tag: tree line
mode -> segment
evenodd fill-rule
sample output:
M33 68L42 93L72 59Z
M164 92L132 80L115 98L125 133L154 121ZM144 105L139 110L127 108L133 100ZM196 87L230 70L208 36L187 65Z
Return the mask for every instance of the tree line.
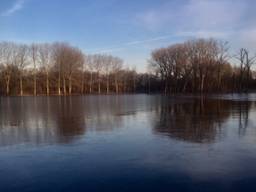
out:
M254 72L252 69L253 64L255 64L256 56L249 53L249 51L244 48L240 49L238 53L233 55L229 53L229 46L227 42L220 41L213 39L193 39L195 40L190 40L183 43L175 44L165 48L158 49L152 52L150 63L150 66L154 73L156 73L156 77L160 78L162 91L166 93L178 93L187 92L194 93L217 92L247 92L254 88L255 88Z
M213 39L193 39L185 42L154 50L149 61L148 71L144 73L138 73L135 69L131 69L125 66L122 59L111 55L101 54L85 54L78 48L64 42L32 44L22 44L11 42L0 42L0 95L63 95L82 94L110 94L133 93L143 92L150 93L155 92L168 94L169 93L196 93L219 92L247 92L255 88L254 72L252 67L256 60L256 56L251 54L246 48L241 48L237 54L231 55L229 50L229 46L227 42L220 41Z
M29 45L25 44L19 44L11 42L0 42L0 94L5 95L63 95L96 93L101 94L136 92L139 87L138 82L140 82L141 75L137 74L136 70L124 66L122 59L109 55L102 54L86 55L78 48L70 45L67 43L59 42L50 44L46 43Z

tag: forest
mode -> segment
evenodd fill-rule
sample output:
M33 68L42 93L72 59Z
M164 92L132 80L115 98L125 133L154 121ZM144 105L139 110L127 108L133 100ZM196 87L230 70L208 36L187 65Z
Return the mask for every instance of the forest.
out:
M32 44L23 44L12 42L0 42L0 95L68 95L101 94L142 93L161 93L165 94L186 93L208 93L231 92L248 92L254 90L256 81L253 66L256 60L256 55L249 52L247 48L242 48L234 54L230 53L229 43L214 39L193 39L185 42L171 45L167 47L157 49L152 51L148 64L147 72L139 73L134 68L132 69L126 66L121 58L105 54L86 54L76 47L64 42Z

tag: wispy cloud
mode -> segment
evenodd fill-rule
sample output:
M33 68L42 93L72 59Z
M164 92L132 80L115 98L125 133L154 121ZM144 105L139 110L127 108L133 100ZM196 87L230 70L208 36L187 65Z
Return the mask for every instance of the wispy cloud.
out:
M209 37L220 39L226 39L230 37L233 33L232 31L220 31L204 30L196 30L194 31L181 31L176 33L176 36L180 37L191 38L211 38Z
M174 36L175 35L166 35L164 36L159 36L147 39L141 40L136 40L132 41L117 45L111 47L101 48L94 49L88 50L88 52L95 53L109 53L122 50L130 46L139 45L154 42L162 40L165 40L170 38Z
M209 31L205 30L206 31L201 30L203 31L182 31L173 33L169 35L164 35L146 39L142 40L137 40L131 41L124 43L116 45L103 48L99 48L91 49L87 50L87 52L94 53L108 53L120 51L133 46L150 45L152 45L152 43L158 42L166 40L173 38L179 38L179 37L187 39L196 38L208 38L212 37L220 39L225 39L230 36L232 32L213 31Z
M173 35L168 35L164 36L160 36L144 40L134 41L132 41L125 44L127 45L134 45L147 43L161 40L167 39L171 37L173 37Z
M8 9L1 13L1 16L10 16L16 12L22 9L24 6L26 0L16 0L12 6Z

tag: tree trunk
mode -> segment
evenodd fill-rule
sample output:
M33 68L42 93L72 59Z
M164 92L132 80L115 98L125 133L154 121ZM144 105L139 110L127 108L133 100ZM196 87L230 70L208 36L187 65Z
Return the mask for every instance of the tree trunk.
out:
M37 94L37 89L36 84L37 86L36 79L36 75L34 73L34 96L38 95Z
M93 80L92 76L92 72L91 71L90 78L90 95L92 92L92 80Z
M58 95L61 95L61 90L60 85L61 87L61 80L60 73L59 71L58 84Z
M117 77L115 77L115 84L116 94L120 93L119 92L118 84L117 79Z
M72 93L72 77L70 75L69 80L69 95L73 94Z
M109 94L109 75L107 75L107 94Z
M197 88L197 72L195 68L193 70L193 78L192 82L193 84L192 85L193 93L196 93L198 89Z
M8 75L6 79L6 94L8 97L10 90L10 76Z
M221 89L221 78L220 71L221 71L220 67L221 69L220 64L218 64L218 68L217 77L217 89L220 93Z
M101 85L99 79L98 81L98 92L100 95L101 91Z
M20 96L23 96L23 79L21 74L20 77Z
M35 65L34 68L34 96L38 95L37 94L37 83L36 72Z
M186 90L188 82L188 80L185 80L185 82L182 90L183 94Z
M250 82L249 83L250 79L250 67L247 67L247 80L246 85L247 89L246 87L246 92L250 91L249 90L249 86Z
M126 91L126 86L125 81L122 81L122 87L121 85L122 89L120 88L121 89L120 92L125 93Z
M98 72L98 92L100 95L101 91L100 77Z
M136 76L134 74L133 79L133 91L135 94L136 90Z
M201 93L205 92L204 91L204 85L205 75L202 75L201 83L200 88Z
M165 84L164 94L167 95L167 88L168 86L167 81L166 79Z
M46 91L48 97L49 95L49 75L47 71L46 76Z
M83 71L82 78L82 82L81 91L81 95L85 94L84 93L84 89L85 79L84 75L85 76Z
M63 78L63 92L65 96L66 94L66 82L64 76Z
M150 75L148 78L148 94L152 93L151 92L151 88ZM135 87L134 89L134 94L135 92ZM134 85L135 85L135 84L134 83Z
M240 76L239 80L240 78L239 87L239 91L241 92L243 88L243 68L241 64L240 71Z

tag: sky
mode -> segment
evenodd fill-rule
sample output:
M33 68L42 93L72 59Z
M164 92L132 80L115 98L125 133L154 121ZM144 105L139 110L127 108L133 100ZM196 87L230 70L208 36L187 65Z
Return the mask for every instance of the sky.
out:
M127 66L134 67L139 71L146 71L147 62L150 58L150 54L153 50L190 39L197 38L215 38L229 42L232 52L236 52L242 47L248 48L252 52L256 51L256 0L0 0L0 41L13 41L23 43L64 41L80 48L87 54L93 54L98 53L115 55L122 58Z

